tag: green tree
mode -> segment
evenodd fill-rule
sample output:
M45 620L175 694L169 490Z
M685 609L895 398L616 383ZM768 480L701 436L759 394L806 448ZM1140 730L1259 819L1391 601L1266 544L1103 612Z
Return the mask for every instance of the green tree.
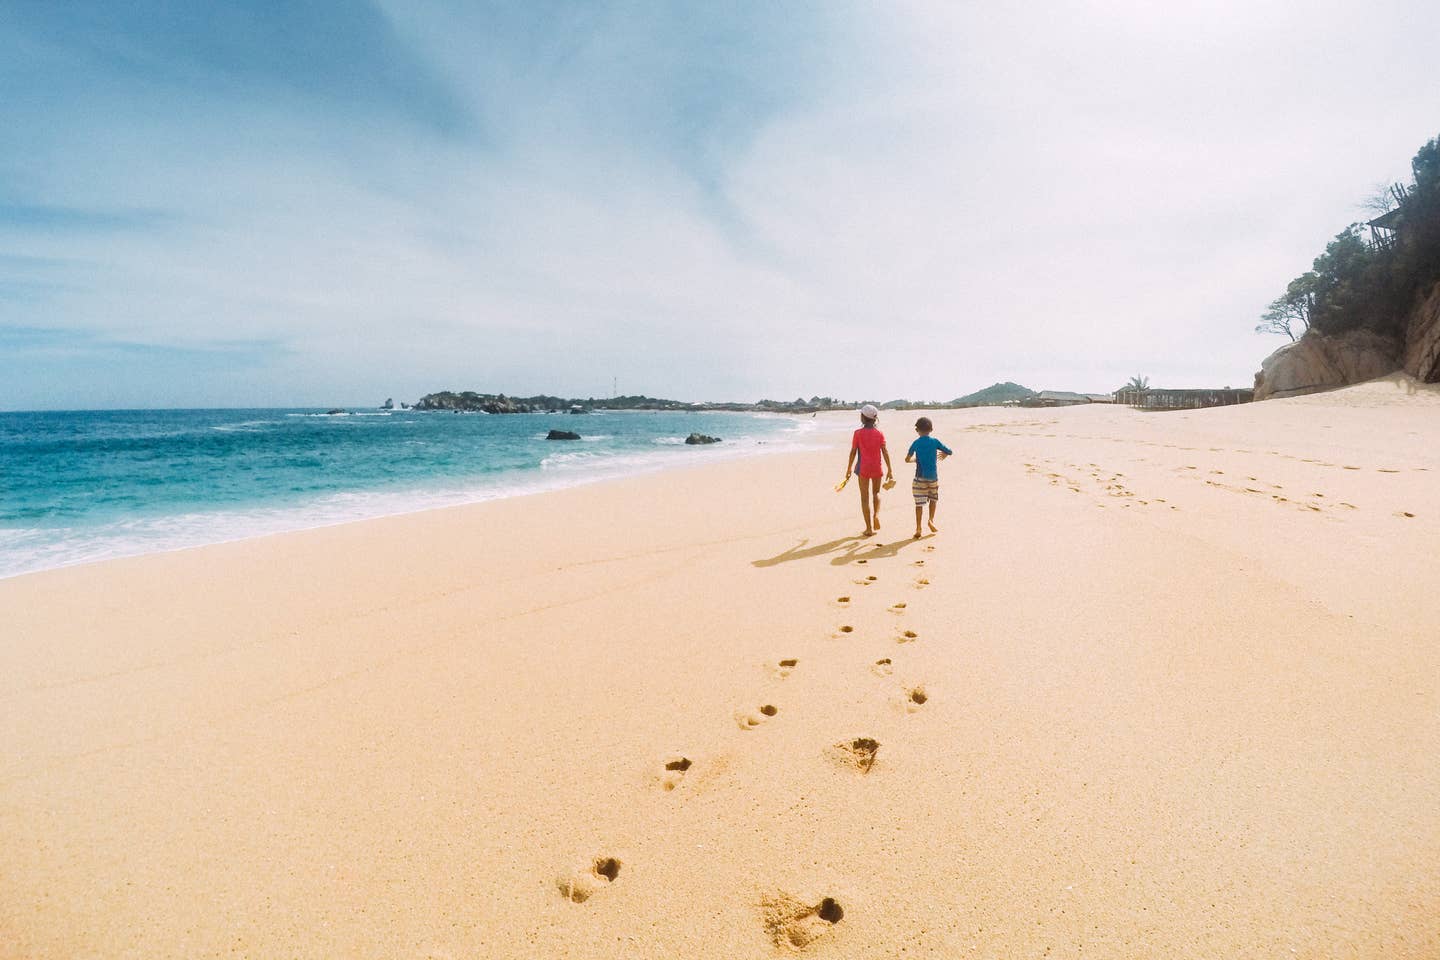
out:
M1311 271L1294 280L1289 284L1285 295L1271 302L1256 329L1256 333L1274 333L1287 335L1293 343L1309 329L1315 302L1316 273Z
M1398 333L1417 297L1440 281L1440 137L1426 143L1411 161L1414 182L1378 189L1365 205L1377 213L1393 211L1392 223L1396 243L1374 248L1365 242L1364 224L1353 224L1336 236L1314 262L1312 270L1290 282L1284 295L1271 302L1255 328L1257 332L1286 334L1293 342L1310 330L1329 335L1359 328L1392 335Z
M1411 164L1414 180L1402 205L1396 268L1397 278L1407 289L1403 291L1410 299L1421 288L1440 280L1440 137L1427 143L1418 151Z
M1398 283L1405 271L1397 271L1394 255L1389 251L1372 248L1363 239L1363 224L1352 224L1331 241L1322 255L1316 258L1310 275L1292 282L1311 294L1308 300L1308 324L1319 333L1332 334L1362 328L1393 334L1402 320L1408 300L1404 295L1407 284Z

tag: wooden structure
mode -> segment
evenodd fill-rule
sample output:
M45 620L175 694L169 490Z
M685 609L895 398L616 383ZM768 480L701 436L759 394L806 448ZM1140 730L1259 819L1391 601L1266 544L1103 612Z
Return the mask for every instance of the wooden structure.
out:
M1123 388L1114 393L1114 402L1129 405L1148 410L1194 409L1252 402L1254 398L1254 389L1234 389L1228 387L1219 389L1153 389L1139 390L1132 388Z
M1371 234L1369 244L1373 249L1388 249L1396 243L1398 229L1402 219L1401 212L1410 195L1402 184L1393 184L1390 188L1390 192L1396 204L1395 208L1367 222Z
M1367 222L1371 232L1370 245L1373 249L1387 249L1395 245L1396 239L1396 230L1400 216L1400 210L1396 209Z
M1091 402L1086 395L1067 391L1052 391L1046 390L1021 402L1021 406L1030 407L1048 407L1084 404Z

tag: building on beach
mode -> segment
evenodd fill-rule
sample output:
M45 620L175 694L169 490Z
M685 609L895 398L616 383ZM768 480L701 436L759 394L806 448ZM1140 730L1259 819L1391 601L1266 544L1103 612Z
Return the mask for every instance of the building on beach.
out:
M1113 402L1150 410L1194 409L1251 402L1255 398L1253 389L1234 389L1226 387L1217 389L1152 389L1138 390L1134 388L1125 388L1115 391Z
M1021 402L1021 406L1032 407L1047 407L1077 405L1091 402L1087 395L1075 392L1046 390L1040 392L1033 397Z

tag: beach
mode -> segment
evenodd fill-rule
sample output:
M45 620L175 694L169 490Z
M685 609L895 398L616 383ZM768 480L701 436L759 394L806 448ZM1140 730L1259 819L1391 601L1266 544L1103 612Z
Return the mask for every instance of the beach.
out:
M854 483L837 495L853 414L822 414L815 434L829 449L718 462L555 491L0 579L0 957L844 957L1434 957L1440 954L1440 552L1440 389L1397 376L1325 394L1223 408L1150 414L1115 406L934 411L935 434L957 453L940 467L939 534L915 540L905 450L915 413L881 415L900 485L885 497L879 536L863 539Z

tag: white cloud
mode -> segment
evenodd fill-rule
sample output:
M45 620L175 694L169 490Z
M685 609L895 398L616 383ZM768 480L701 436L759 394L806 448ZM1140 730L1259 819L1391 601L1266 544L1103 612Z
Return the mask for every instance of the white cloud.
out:
M1381 11L1275 4L962 4L814 7L809 40L710 21L694 34L611 12L552 27L537 20L486 36L484 18L416 4L390 11L399 31L478 119L474 138L440 136L378 114L335 114L333 103L213 100L202 90L176 90L161 104L125 87L41 141L47 168L28 167L27 184L48 202L171 209L175 222L147 233L28 236L29 253L90 261L89 290L58 296L30 324L85 328L109 338L180 347L223 339L284 344L272 363L231 386L273 400L290 385L296 402L348 401L445 387L603 394L614 375L624 391L692 398L830 395L946 399L1001 378L1040 388L1107 389L1140 372L1159 384L1243 384L1274 343L1251 333L1257 313L1352 218L1374 182L1403 175L1409 156L1435 131L1436 78L1423 44L1438 15L1418 2ZM910 330L914 346L878 357L876 330Z

